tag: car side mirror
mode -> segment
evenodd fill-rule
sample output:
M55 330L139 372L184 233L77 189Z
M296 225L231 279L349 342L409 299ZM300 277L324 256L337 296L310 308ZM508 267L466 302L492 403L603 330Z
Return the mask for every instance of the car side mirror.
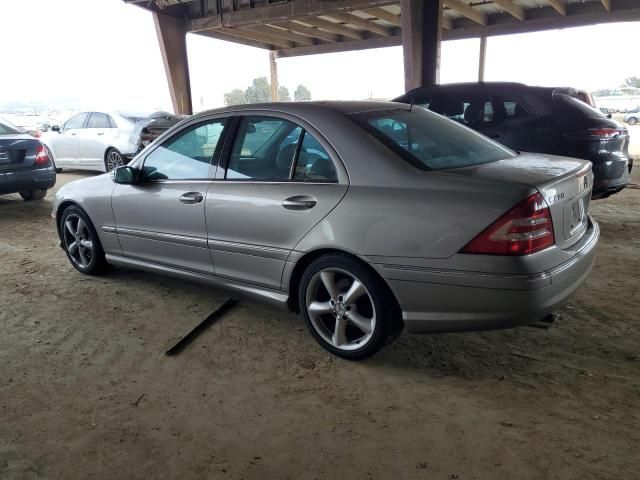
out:
M111 171L111 177L114 183L128 185L136 183L137 171L133 167L125 165L126 166L119 166L115 168Z
M60 132L60 126L58 125L53 125L51 128L51 130L56 132Z

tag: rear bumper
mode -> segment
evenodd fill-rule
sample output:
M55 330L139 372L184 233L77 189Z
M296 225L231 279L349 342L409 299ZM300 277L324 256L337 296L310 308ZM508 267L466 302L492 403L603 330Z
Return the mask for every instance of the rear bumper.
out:
M4 172L0 173L0 194L7 194L40 189L50 189L55 185L56 179L55 169L52 165L51 167L30 170L9 172Z
M607 153L601 154L591 160L593 164L594 181L593 190L593 197L596 198L618 192L627 186L630 181L630 174L633 163L633 159Z
M439 270L392 265L377 265L378 269L389 285L400 305L406 329L412 333L449 332L507 328L534 323L552 312L553 308L570 296L586 279L593 266L599 234L599 226L592 219L587 232L580 242L579 248L569 260L547 271L533 274L517 275Z

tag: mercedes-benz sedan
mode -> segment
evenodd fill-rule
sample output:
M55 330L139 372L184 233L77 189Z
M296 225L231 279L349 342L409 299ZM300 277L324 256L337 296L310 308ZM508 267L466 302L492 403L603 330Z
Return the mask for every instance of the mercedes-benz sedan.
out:
M592 267L600 230L588 213L593 179L590 162L538 154L518 154L472 130L429 111L395 103L361 102L311 102L237 106L198 114L173 127L128 164L108 174L69 183L57 192L53 211L62 246L74 268L92 275L111 265L134 268L222 286L302 312L312 336L330 352L352 360L372 355L403 329L417 333L503 328L533 323L546 316L584 281Z

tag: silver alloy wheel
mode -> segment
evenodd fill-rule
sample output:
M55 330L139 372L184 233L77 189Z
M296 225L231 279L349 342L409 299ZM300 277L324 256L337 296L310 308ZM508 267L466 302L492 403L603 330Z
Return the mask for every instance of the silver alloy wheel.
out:
M314 330L328 343L338 349L347 351L359 349L366 345L371 339L376 327L376 320L375 307L371 295L363 283L355 276L347 271L336 268L327 268L316 273L311 279L307 287L305 301L308 314Z
M108 152L106 160L107 166L107 170L110 171L119 166L124 165L123 157L117 150L112 150Z
M64 221L63 233L65 247L70 257L75 264L83 268L87 268L92 260L94 253L94 248L92 236L84 220L79 216L75 214L69 214Z

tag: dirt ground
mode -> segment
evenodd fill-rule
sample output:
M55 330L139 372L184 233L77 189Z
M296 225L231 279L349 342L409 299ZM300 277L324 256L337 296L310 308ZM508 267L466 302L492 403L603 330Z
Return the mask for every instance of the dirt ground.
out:
M329 356L315 344L298 316L245 300L176 357L164 357L163 352L228 297L226 292L139 272L115 270L101 278L85 277L73 270L57 244L50 214L51 194L42 202L25 203L16 195L0 197L0 475L1 479L390 479L631 479L640 476L640 213L640 190L637 185L616 196L591 204L603 231L598 260L590 279L559 311L563 318L547 331L528 327L510 331L422 336L405 335L368 362L352 363ZM57 187L85 174L59 174Z

